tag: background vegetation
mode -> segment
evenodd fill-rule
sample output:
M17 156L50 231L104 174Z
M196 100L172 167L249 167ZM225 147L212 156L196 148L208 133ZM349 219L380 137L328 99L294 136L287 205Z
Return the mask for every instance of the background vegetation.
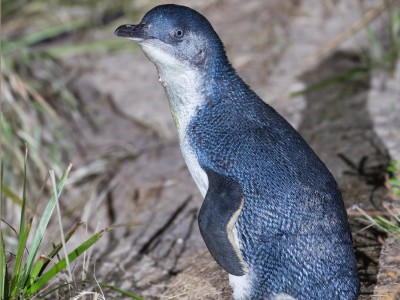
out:
M74 120L74 115L83 113L84 107L75 96L70 87L70 79L78 75L76 70L70 70L61 62L63 57L74 54L112 51L125 46L121 41L97 40L91 36L94 30L102 28L125 13L125 9L132 1L48 1L1 0L2 35L1 40L1 189L0 207L1 217L0 244L0 299L54 299L55 295L62 299L75 299L89 297L104 299L103 289L110 289L129 298L141 299L135 295L121 289L96 280L93 271L89 271L92 247L110 228L105 228L88 237L88 227L81 222L73 223L68 230L64 229L58 200L72 166L68 164L78 147L71 143L69 123ZM79 245L68 243L73 236L80 236L75 240L84 240ZM79 271L70 265L78 258ZM57 218L53 216L56 210Z

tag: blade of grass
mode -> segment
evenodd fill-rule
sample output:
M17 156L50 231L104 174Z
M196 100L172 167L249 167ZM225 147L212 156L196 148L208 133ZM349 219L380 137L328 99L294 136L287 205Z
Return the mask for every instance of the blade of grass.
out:
M107 51L107 52L125 49L128 47L126 43L123 43L119 41L111 40L113 41L98 41L86 42L78 44L70 45L61 45L53 46L46 48L46 52L50 55L54 57L61 57L69 55L73 55L89 53ZM133 47L138 51L140 50ZM131 47L132 45L127 44Z
M47 256L41 255L37 260L35 264L32 269L30 276L28 280L30 285L34 283L34 282L39 276L39 274L43 268L45 264L49 259Z
M64 33L76 30L85 25L85 20L71 20L61 24L57 26L57 25L50 26L41 30L39 30L34 33L25 36L21 38L16 41L3 41L2 50L3 54L6 55L20 48L25 47L31 46L33 45L49 39L54 38Z
M21 289L21 287L19 287L18 283L21 277L21 268L24 251L26 249L27 239L29 235L31 224L29 223L22 233L19 234L18 247L15 266L14 269L14 273L11 282L11 286L10 288L12 297L15 297Z
M380 216L377 216L376 219L376 223L378 227L385 231L389 233L395 234L396 233L400 233L400 227L399 227L384 217Z
M0 229L0 292L0 297L1 299L5 299L5 285L7 273L6 272L6 258L5 245L1 228ZM1 206L1 202L0 200L0 204Z
M50 116L57 120L58 120L58 116L56 112L47 102L37 90L36 90L30 85L26 83L26 88L29 93L32 97Z
M69 275L69 282L73 282L73 278L67 253L68 253L65 239L60 210L59 203L58 195L57 191L55 175L54 170L50 170L50 176L53 188L54 196L56 200L56 209L60 228L61 242L64 246L62 247L66 261L67 270Z
M0 222L0 297L1 299L5 299L5 293L6 271L6 258L5 245L3 237L1 222L1 219ZM2 215L2 209L3 189L3 164L2 157L0 157L0 218Z
M24 271L18 283L19 289L23 289L31 271L33 264L35 258L40 244L54 208L56 203L56 199L54 194L50 199L39 222L38 227L33 238L32 243L28 257L26 261ZM70 164L62 176L57 187L58 195L60 195L72 166L72 164Z
M103 290L98 281L95 275L96 274L95 269L95 265L93 269L93 277L96 283L100 290L101 294L104 300L105 299L106 299L104 294L103 291Z
M79 284L91 284L99 286L100 285L101 287L110 289L119 293L132 299L140 300L144 299L140 297L125 290L118 288L114 287L114 286L103 283L96 281L84 280L82 281L77 281L74 283ZM66 284L61 284L58 286L52 289L45 292L41 293L39 298L42 299L46 298L49 295L60 289L65 287L66 286L71 284L69 283L64 283Z
M79 294L71 299L71 300L88 299L85 297L91 295L91 299L98 300L105 300L104 296L96 292L95 292L81 291L83 292L79 292Z
M56 25L50 26L31 34L27 35L20 39L20 43L26 46L30 46L38 43L48 39L56 37L64 33L72 31L78 29L84 25L85 25L85 20L80 20L72 19L72 20Z
M82 280L84 280L86 279L86 275L88 272L90 260L93 249L93 247L88 251L86 251L83 256L82 273ZM98 222L96 226L95 232L96 231L97 233L100 223L100 222ZM85 233L87 237L87 225L86 227L86 231Z
M371 28L368 22L365 25L366 34L369 41L372 47L374 54L375 57L374 57L378 62L379 63L383 53L381 43L377 35Z
M364 217L365 217L367 222L371 225L375 226L376 227L382 231L396 238L400 238L399 234L400 232L400 227L384 217L380 216L376 216L375 218L371 217L368 213L359 207L357 207L357 210L361 212Z
M368 67L358 67L353 69L352 69L336 76L326 79L311 85L302 90L294 92L289 95L290 97L294 97L305 94L317 91L333 85L355 77L358 76L362 77L363 76L367 76Z
M38 291L55 276L59 273L66 268L66 259L64 258L56 264L48 271L41 276L34 284L29 287L27 287L24 291L25 296L28 297ZM107 228L98 232L91 237L71 252L68 256L68 259L71 263L85 251L99 240L106 231L107 233Z
M33 284L37 277L40 277L51 260L53 258L58 254L61 249L63 245L61 242L60 243L56 245L52 251L45 257L40 257L39 259L34 266L30 275L30 284ZM77 230L83 223L84 222L80 222L76 224L75 224L73 228L68 232L65 238L65 242L68 242L73 235Z
M83 256L82 269L82 280L85 280L86 278L86 270L87 272L85 265L86 267L86 260L87 252L84 252ZM88 232L88 225L86 221L85 226L85 238L87 238ZM97 227L96 225L96 230L94 231L97 231Z
M20 235L25 230L26 220L26 188L27 168L27 163L28 149L27 147L25 151L24 166L24 170L23 189L22 202L20 228Z
M102 287L104 287L120 293L125 296L129 297L133 299L139 300L143 300L144 299L131 293L120 288L107 284L100 282L98 282L96 283Z
M24 254L24 250L25 250L30 227L26 227L26 184L27 160L28 150L27 147L25 151L24 166L23 191L21 212L20 219L20 225L18 239L18 246L14 270L11 282L11 295L14 296L18 293L18 286L17 284L20 278L21 267Z
M22 199L12 191L9 187L5 186L3 186L2 189L2 194L6 197L10 199L11 201L20 206L22 206Z

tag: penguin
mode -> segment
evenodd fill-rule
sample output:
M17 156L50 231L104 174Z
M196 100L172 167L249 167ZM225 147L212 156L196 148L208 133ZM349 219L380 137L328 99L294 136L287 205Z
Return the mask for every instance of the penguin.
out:
M183 157L192 176L204 199L198 218L200 232L209 251L218 264L228 272L234 299L264 299L335 300L356 299L359 292L359 283L356 264L346 212L341 193L334 178L324 164L301 136L286 120L260 98L237 74L228 59L222 42L207 19L195 10L184 6L168 4L158 6L147 12L139 24L118 26L114 35L135 41L142 49L145 55L156 67L160 82L165 90L176 127Z

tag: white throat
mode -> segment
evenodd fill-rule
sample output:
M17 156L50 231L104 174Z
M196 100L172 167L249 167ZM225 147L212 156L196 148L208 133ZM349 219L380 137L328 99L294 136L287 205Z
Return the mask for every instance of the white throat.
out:
M202 103L205 99L202 94L202 79L197 70L185 63L178 60L173 56L159 49L160 48L149 43L143 43L141 46L145 54L155 65L158 71L160 78L160 82L166 91L170 106L172 115L177 129L182 153L191 174L201 193L204 197L208 188L208 179L206 174L200 166L190 146L187 134L187 127Z

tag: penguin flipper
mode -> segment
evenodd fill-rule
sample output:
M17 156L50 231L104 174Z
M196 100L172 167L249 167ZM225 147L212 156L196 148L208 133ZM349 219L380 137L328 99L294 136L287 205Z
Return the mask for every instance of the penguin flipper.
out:
M211 170L206 170L208 178L209 186L202 206L199 213L199 225L200 231L208 249L215 260L229 273L236 276L241 276L246 274L246 267L238 246L235 241L233 231L234 225L243 207L243 192L241 186L235 181Z

